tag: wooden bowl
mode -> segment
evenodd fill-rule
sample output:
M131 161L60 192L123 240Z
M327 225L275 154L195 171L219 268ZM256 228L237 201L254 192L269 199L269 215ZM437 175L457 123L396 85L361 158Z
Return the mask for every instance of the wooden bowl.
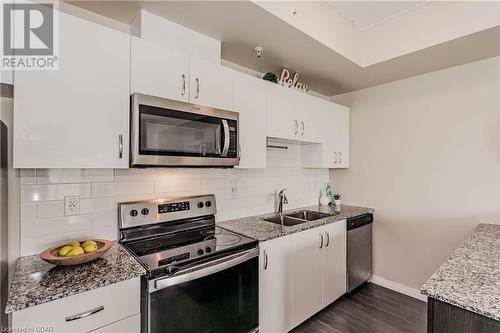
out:
M65 243L65 244L52 247L39 254L40 258L52 264L62 266L69 266L78 265L90 262L100 257L112 247L112 241L104 240L94 240L97 244L98 249L91 253L87 253L75 256L58 256L58 252L60 248L68 244L69 242ZM83 243L84 241L79 242Z

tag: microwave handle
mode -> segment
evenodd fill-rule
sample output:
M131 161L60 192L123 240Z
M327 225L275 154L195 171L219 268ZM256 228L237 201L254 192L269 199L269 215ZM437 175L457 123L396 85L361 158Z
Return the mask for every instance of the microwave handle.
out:
M228 152L229 150L230 140L230 136L228 123L226 119L222 119L222 124L224 132L224 142L223 149L221 155L223 157L227 157Z

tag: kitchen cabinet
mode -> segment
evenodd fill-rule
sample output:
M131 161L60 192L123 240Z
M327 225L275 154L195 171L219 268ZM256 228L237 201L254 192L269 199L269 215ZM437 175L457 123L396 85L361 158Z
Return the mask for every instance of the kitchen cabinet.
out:
M239 123L240 121L239 134L240 149L241 156L238 168L266 168L266 154L267 156L266 146L266 82L257 78L237 72L233 72L233 99L234 111L239 112Z
M128 34L70 15L64 12L59 12L59 69L39 71L20 70L15 72L14 79L15 90L13 144L14 168L127 168L129 164L129 96L130 38Z
M51 328L53 333L82 332L89 332L97 330L97 332L140 332L131 328L140 325L140 277L128 280L45 303L12 313L12 327ZM125 331L118 328L127 327ZM92 314L84 316L87 312ZM82 317L77 318L78 314Z
M131 35L131 70L130 93L140 93L153 96L177 100L185 102L189 102L189 57L183 54L177 53L161 45L156 44Z
M327 306L344 294L346 293L346 241L347 237L346 230L346 220L342 220L334 223L328 224L323 227L324 239L323 264L323 307Z
M190 60L190 102L193 103L225 110L233 110L233 75L231 69L208 61L191 57Z
M289 331L290 311L290 275L291 245L291 236L285 236L260 243L259 270L259 332L264 333L280 333Z
M291 280L290 284L291 298L290 328L294 328L345 293L346 289L346 221L344 220L292 234L292 242Z
M309 114L311 108L306 104L310 97L295 90L272 83L267 83L267 89L268 93L267 134L268 137L306 142L310 141L314 141L316 128L312 123L310 119L314 119L314 114Z
M292 234L291 290L291 328L295 327L302 322L317 312L322 308L323 300L322 282L323 278L323 251L322 228L314 228L307 230Z

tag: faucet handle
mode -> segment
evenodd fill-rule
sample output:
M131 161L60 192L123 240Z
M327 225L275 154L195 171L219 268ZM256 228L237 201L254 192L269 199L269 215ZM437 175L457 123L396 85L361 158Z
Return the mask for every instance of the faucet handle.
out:
M288 204L288 201L286 195L283 195L283 202L284 204Z

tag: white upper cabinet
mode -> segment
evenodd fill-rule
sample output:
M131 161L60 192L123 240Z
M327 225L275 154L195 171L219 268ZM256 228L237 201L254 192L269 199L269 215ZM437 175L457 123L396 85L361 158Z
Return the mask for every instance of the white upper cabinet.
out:
M59 57L60 61L58 70L37 71L16 71L14 78L15 91L14 112L14 168L127 168L129 164L128 132L129 126L129 68L130 38L127 34L60 12L59 17Z
M226 110L233 110L233 75L231 69L208 61L190 57L190 102L201 105Z
M181 101L189 102L189 57L183 54L177 53L161 45L155 44L131 35L131 93L139 93Z
M270 240L260 243L259 270L259 332L264 333L283 333L289 331L290 311L290 271L291 249L291 236L285 236Z
M233 101L234 111L239 112L239 119L240 123L239 132L239 137L241 157L238 168L266 168L266 105L266 82L257 78L237 72L233 72Z
M300 140L301 127L300 124L300 106L297 102L297 92L291 89L272 83L267 82L268 109L267 118L267 136L275 138L296 140Z
M349 108L336 104L330 103L331 105L328 109L325 116L328 120L322 126L325 133L323 155L323 167L332 168L345 168L349 167Z

